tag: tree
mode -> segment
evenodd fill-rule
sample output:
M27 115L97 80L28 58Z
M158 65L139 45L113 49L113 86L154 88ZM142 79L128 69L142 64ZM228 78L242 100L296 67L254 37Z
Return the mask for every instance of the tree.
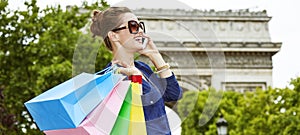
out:
M295 88L284 88L282 89L270 87L266 90L257 89L256 91L252 92L240 93L229 91L224 92L219 108L214 117L204 126L199 126L199 119L202 114L205 102L207 102L208 93L210 90L206 91L196 92L189 91L183 94L183 98L178 102L177 113L183 118L182 129L182 134L185 135L199 134L212 135L216 134L216 122L219 118L219 114L223 114L229 125L229 134L240 135L264 135L266 134L271 135L284 134L282 135L297 134L300 132L300 103L299 99L300 93L299 94L300 86L300 78L291 79L291 85ZM196 103L191 99L197 97ZM187 110L194 110L189 113L187 113Z
M24 102L29 100L47 90L69 79L74 75L78 75L78 71L73 73L73 69L76 65L73 63L74 51L80 42L85 39L86 43L80 45L86 48L90 46L97 46L98 48L94 47L92 51L97 54L96 61L93 65L86 66L94 66L94 71L88 70L92 73L101 69L110 61L111 55L103 46L99 47L99 39L92 39L90 33L82 32L89 21L91 10L96 9L104 9L108 7L107 3L102 1L89 5L85 2L82 4L82 8L75 6L65 10L58 5L57 7L48 7L45 9L40 9L36 4L36 0L29 2L24 2L28 9L25 11L13 11L7 8L8 0L2 0L0 4L0 16L1 20L0 25L0 98L0 117L1 121L0 126L0 132L3 134L41 134L43 133L36 129L34 123L24 106ZM87 12L82 12L83 10Z

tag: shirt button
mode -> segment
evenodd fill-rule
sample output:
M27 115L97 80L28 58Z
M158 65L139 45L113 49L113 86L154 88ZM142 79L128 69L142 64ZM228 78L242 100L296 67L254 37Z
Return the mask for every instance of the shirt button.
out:
M153 104L153 101L150 101L151 104Z

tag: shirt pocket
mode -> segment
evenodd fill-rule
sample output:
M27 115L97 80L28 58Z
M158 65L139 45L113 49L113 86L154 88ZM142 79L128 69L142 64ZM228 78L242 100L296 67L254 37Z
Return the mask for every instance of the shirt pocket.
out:
M162 96L160 92L154 87L153 86L146 82L144 83L143 81L143 95L141 95L143 106L148 106L153 105L158 103L161 104L160 102L162 102Z

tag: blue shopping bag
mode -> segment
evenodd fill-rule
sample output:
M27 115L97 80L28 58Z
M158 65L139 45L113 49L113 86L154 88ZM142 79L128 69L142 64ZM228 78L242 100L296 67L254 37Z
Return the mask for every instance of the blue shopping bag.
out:
M60 84L30 100L25 103L26 107L36 123L40 130L48 130L74 128L76 128L93 109L101 102L118 82L124 78L122 75L115 75L112 70L101 75L85 73L82 73L76 76L65 82Z

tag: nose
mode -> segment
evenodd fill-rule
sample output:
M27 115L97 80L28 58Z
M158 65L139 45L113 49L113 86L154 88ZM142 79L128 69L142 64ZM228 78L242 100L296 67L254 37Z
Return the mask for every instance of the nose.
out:
M139 25L138 30L137 28L138 31L139 36L140 35L144 33L144 32L143 28Z
M139 30L138 35L141 36L143 35L143 31L141 30Z

